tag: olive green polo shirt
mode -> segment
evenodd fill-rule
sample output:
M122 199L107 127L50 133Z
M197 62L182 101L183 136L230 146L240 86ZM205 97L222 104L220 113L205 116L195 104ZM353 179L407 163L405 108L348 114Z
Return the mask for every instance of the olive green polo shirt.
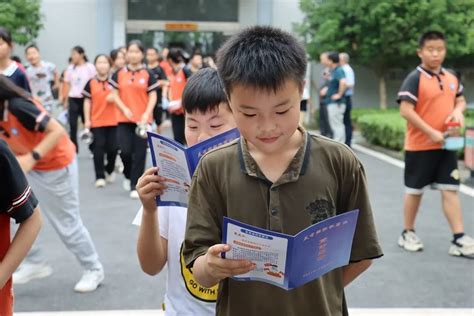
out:
M288 168L277 182L271 183L263 174L249 152L246 141L242 138L209 153L203 157L194 175L191 187L184 246L184 255L187 266L191 268L196 258L204 254L210 246L221 243L223 217L226 216L262 228L293 235L315 223L344 212L359 209L359 215L350 258L351 262L376 258L383 255L378 242L371 208L368 196L366 179L363 167L350 149L342 144L320 136L312 135L301 129L304 134L304 140ZM328 273L322 277L290 291L260 281L238 281L230 278L220 281L216 315L347 315L342 276L342 267Z

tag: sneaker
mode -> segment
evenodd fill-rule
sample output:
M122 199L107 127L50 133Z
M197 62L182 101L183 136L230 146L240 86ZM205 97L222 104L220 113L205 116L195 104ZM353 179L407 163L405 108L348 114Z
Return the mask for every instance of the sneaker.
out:
M407 232L403 232L398 241L398 245L408 251L414 252L423 250L423 244L417 235L412 231L405 231Z
M474 259L474 239L467 235L464 235L464 236L460 238L455 241L453 241L448 253L453 256L467 257L468 258Z
M123 189L126 191L130 191L131 189L131 183L129 179L124 179L123 182Z
M130 192L130 198L133 199L139 199L139 195L137 191L135 190L134 190Z
M38 264L25 262L20 265L18 269L13 274L13 281L14 285L25 284L29 282L34 279L39 279L47 277L52 274L52 270L51 266L45 263L40 263Z
M111 183L115 182L116 176L115 172L113 172L109 174L107 172L106 175L105 180L109 183Z
M98 188L102 188L106 186L106 181L103 179L97 179L95 182L95 187Z
M103 282L104 278L104 273L103 269L98 269L96 270L86 270L84 271L82 276L78 283L75 285L74 290L77 292L83 293L95 291L102 282Z

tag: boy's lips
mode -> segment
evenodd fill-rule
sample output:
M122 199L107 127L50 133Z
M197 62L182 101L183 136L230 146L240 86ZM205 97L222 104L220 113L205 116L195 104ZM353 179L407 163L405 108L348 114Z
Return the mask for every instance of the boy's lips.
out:
M267 143L271 143L275 142L278 138L278 136L274 136L276 137L258 137L258 139L262 142Z

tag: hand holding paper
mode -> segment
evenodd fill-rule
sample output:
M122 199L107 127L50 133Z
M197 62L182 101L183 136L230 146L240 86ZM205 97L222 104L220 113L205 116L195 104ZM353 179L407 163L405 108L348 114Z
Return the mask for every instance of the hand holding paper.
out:
M209 248L206 254L197 259L194 265L194 272L196 279L201 285L209 287L217 284L220 280L238 275L247 273L251 271L255 268L255 264L247 260L240 260L226 259L222 258L221 254L230 251L231 247L225 244L218 244Z
M156 211L156 197L162 195L164 191L167 187L165 183L165 178L158 175L159 168L153 167L146 170L144 174L139 179L136 187L145 212L150 211Z

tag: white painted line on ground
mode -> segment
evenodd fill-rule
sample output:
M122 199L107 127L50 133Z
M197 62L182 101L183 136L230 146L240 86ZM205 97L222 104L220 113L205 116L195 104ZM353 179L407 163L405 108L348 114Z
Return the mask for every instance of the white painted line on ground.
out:
M349 310L349 314L352 316L426 316L474 316L474 309L454 309L432 308L434 309L426 308L404 308L400 309L394 308L354 308ZM20 313L15 313L14 316L113 316L133 316L164 315L163 310L122 310L120 311L102 311L62 312L42 312Z
M406 166L405 165L403 161L394 158L382 153L378 152L357 144L353 144L352 147L355 150L373 157L393 165L402 169ZM469 196L474 197L474 188L469 187L461 183L460 188L460 192L464 194Z

